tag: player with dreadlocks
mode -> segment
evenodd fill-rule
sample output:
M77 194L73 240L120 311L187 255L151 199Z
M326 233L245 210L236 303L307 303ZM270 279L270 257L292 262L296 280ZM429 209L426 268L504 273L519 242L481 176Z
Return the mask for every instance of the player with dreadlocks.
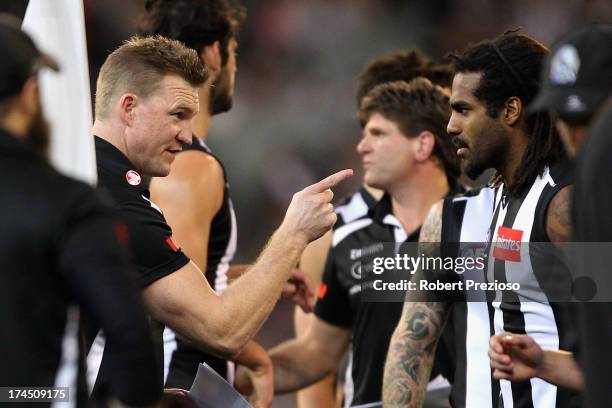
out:
M498 170L491 183L498 187L491 196L489 211L474 210L469 198L448 200L433 207L421 231L420 242L443 244L423 246L426 255L435 256L448 249L447 243L469 240L482 242L487 256L486 267L477 277L484 282L510 282L518 274L535 285L534 291L545 292L537 283L550 279L551 267L543 267L536 253L527 253L521 243L566 241L570 234L569 209L572 171L564 160L565 154L549 115L543 112L530 117L526 108L538 92L538 81L547 48L529 36L510 32L495 39L468 46L463 52L452 56L456 72L453 82L450 103L453 111L447 129L454 139L467 176L474 178L490 167ZM482 302L465 302L467 293L461 293L459 299L437 296L433 299L420 292L408 291L402 316L394 334L387 357L383 393L385 407L421 406L434 355L436 343L449 314L455 329L457 359L451 401L454 407L496 407L500 405L519 407L553 407L570 406L574 401L562 390L541 380L513 382L492 379L487 353L490 335L501 332L528 333L547 348L567 349L570 331L562 323L565 319L558 305L548 302L527 302L512 291L497 292L494 297L484 297ZM417 279L437 277L419 270Z

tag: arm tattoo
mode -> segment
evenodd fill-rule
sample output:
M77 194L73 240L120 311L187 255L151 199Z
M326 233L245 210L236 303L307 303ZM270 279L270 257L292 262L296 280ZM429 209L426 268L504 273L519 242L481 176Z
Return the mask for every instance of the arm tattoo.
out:
M546 215L546 232L551 242L566 242L570 240L571 234L571 201L573 186L566 186L559 191L552 199L548 207Z
M441 334L450 306L447 302L424 302L424 295L414 291L407 291L406 298L402 315L393 335L386 360L383 385L383 406L388 407L421 407L426 393L426 388L432 368L435 350L438 339ZM425 243L440 243L442 204L438 203L431 210L422 228L419 241ZM439 246L429 244L424 252L429 256L439 254Z

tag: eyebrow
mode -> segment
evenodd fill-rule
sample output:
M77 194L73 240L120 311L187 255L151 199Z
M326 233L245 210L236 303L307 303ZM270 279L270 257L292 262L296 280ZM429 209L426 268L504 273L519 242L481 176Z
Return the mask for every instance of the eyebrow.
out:
M460 100L456 101L451 101L450 104L451 109L456 111L470 108L471 106L468 102Z

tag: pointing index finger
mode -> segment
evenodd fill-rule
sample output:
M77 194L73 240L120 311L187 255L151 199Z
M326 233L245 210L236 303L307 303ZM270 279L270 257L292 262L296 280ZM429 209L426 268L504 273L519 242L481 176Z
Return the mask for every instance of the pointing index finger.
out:
M337 172L316 183L305 188L305 191L312 193L320 193L326 190L331 188L339 183L345 179L353 175L353 169L346 169Z

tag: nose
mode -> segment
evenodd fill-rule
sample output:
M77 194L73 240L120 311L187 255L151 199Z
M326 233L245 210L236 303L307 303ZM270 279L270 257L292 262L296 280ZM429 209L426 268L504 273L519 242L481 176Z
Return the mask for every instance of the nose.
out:
M193 134L192 130L191 121L187 121L187 125L182 127L176 138L182 143L191 145L192 143L192 134Z
M358 154L363 155L371 151L371 145L369 139L367 135L364 135L356 147Z
M453 112L447 125L447 133L454 136L459 135L461 132L461 128L460 123L457 117L455 112Z

